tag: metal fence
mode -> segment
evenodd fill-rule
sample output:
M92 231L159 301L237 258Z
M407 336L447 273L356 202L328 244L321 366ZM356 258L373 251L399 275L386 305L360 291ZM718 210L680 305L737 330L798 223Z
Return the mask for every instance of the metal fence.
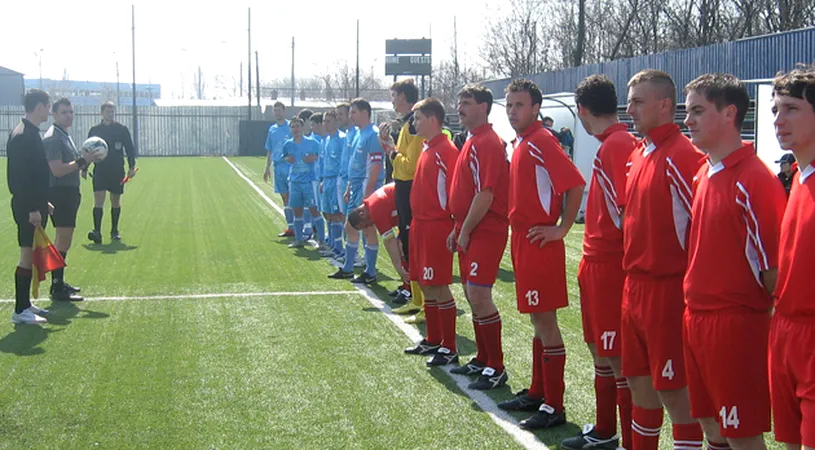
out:
M153 106L137 108L139 129L138 144L139 156L206 156L237 155L239 146L239 122L247 116L247 107L166 107ZM77 145L85 139L90 128L101 121L99 106L74 106L75 116L74 125L70 132ZM25 112L21 106L0 106L0 155L5 155L8 136ZM117 120L127 127L133 132L132 107L119 106L117 110ZM43 131L47 130L50 122L40 126ZM256 117L260 119L260 112L252 110Z

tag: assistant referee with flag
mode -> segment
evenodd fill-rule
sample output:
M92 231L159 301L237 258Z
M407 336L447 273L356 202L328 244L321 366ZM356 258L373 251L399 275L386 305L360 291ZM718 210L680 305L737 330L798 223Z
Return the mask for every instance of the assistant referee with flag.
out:
M20 250L20 258L15 274L15 308L11 319L13 324L40 324L48 321L43 317L48 311L31 304L30 295L32 276L32 249L36 227L43 226L47 223L49 208L48 199L49 169L44 146L39 133L39 125L47 120L49 115L50 97L46 92L37 89L33 89L24 96L25 116L11 133L6 147L8 160L7 179L9 190L12 196L11 205L14 219L17 226L17 237Z

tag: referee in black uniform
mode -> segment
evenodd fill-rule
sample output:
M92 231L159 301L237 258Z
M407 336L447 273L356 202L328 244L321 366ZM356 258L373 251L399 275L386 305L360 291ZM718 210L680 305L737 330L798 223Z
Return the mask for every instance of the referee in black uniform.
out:
M45 92L37 89L33 89L24 96L25 116L10 134L7 146L8 165L7 170L8 187L11 194L11 208L17 228L17 238L20 249L20 258L15 274L15 307L11 321L16 324L38 324L48 322L43 316L49 312L31 304L30 295L32 276L32 251L35 227L47 224L49 208L48 202L49 168L39 130L39 125L48 120L50 101L50 96Z
M125 176L124 160L127 156L129 171L127 176L131 178L135 175L136 163L136 156L132 138L127 127L115 121L115 106L113 102L108 101L101 106L102 122L90 129L87 137L101 137L108 144L108 155L104 160L94 164L93 179L94 201L93 217L94 221L94 228L88 235L88 239L98 244L102 244L101 224L105 202L106 192L110 192L111 208L111 240L121 240L118 226L121 210L120 200L124 187L122 182Z
M56 231L54 244L63 257L67 259L67 253L71 246L77 215L81 200L80 187L80 172L95 160L92 153L79 154L68 130L73 126L74 114L71 102L65 97L53 103L52 112L54 123L46 132L43 139L50 171L49 201L54 208L52 218ZM80 290L64 281L64 268L52 271L51 299L61 301L80 301L84 299L77 294Z

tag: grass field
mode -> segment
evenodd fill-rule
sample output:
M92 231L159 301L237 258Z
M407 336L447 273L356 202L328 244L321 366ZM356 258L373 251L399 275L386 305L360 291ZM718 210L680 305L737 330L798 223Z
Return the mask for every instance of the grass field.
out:
M325 279L333 268L311 249L289 250L286 241L275 237L286 221L221 158L141 159L139 176L126 187L121 218L122 243L109 244L109 208L104 212L104 245L90 245L84 236L91 227L92 196L89 182L83 183L83 199L74 246L68 256L67 281L80 286L91 301L74 304L37 303L53 310L46 327L14 326L9 322L13 295L12 272L18 253L11 214L0 215L0 267L6 267L0 305L0 444L0 448L514 448L524 446L500 426L440 369L426 369L424 359L401 354L411 339L347 282ZM575 228L567 238L571 305L559 315L568 352L566 403L569 425L535 435L550 448L594 420L593 365L582 341L576 277L583 228ZM503 339L509 386L487 394L489 403L507 399L530 382L532 324L515 309L513 277L507 249L494 295L503 319ZM469 311L457 285L453 292L459 300L459 348L465 361L475 350ZM277 203L270 185L262 182L262 158L231 158L236 167ZM385 251L379 258L380 283L372 289L382 300L397 283ZM669 448L669 422L665 420L663 448ZM8 191L3 189L0 200L8 205Z

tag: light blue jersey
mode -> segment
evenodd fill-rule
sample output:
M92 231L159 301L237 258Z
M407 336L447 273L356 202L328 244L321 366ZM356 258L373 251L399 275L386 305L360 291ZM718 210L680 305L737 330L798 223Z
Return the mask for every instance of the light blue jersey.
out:
M294 157L295 161L291 166L288 178L289 182L311 182L315 180L314 175L314 170L315 162L307 163L303 160L309 155L319 155L319 145L315 140L307 138L303 138L299 144L292 139L287 140L283 145L282 153L284 158L290 156Z
M340 172L342 154L346 146L346 135L339 130L332 135L326 136L323 141L323 150L321 156L321 174L323 178L335 177L339 176Z
M276 123L272 124L269 128L265 145L265 149L272 154L272 162L276 164L282 162L284 158L282 154L282 148L285 141L291 138L291 134L289 121L285 121L283 125Z
M358 132L358 128L354 126L351 126L346 133L345 146L342 153L339 169L339 177L342 179L347 180L351 156L353 152L353 144L355 137Z
M367 179L368 175L369 169L375 165L379 165L381 169L376 180L367 180L381 185L385 178L384 157L384 152L379 141L379 129L372 124L370 124L363 129L359 130L353 141L353 152L350 159L348 173L349 180L360 180Z

